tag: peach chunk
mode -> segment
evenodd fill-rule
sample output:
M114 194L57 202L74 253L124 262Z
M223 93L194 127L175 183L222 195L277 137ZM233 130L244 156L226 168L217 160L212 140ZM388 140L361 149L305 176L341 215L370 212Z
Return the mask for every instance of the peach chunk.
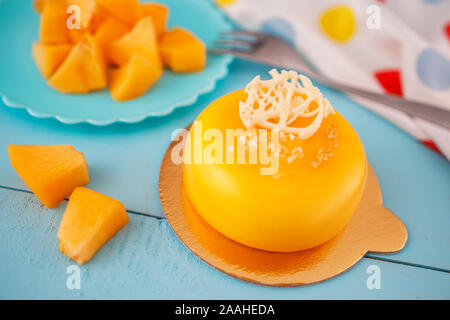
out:
M117 200L84 187L79 187L74 190L71 196L59 228L58 235L60 251L79 264L83 264L89 261L103 245L129 222L129 218L122 203Z
M68 30L68 34L69 40L71 44L75 44L79 42L83 37L86 32L86 30L84 29L70 29L72 30Z
M42 14L43 11L47 1L49 0L34 0L33 2L33 6L36 11L40 14Z
M68 29L66 23L67 18L66 9L66 2L62 0L54 0L52 1L47 1L43 7L43 10L41 15L40 24L39 35L41 43L46 44L56 44L67 43L71 40L69 38Z
M79 15L79 17L80 27L85 30L89 27L92 18L96 9L96 0L65 0L66 2L66 10L71 8L71 6L75 6L79 8L80 17ZM69 17L72 16L78 12L74 10L70 11L69 9L69 12L65 12L67 13Z
M54 72L61 64L68 55L73 45L67 44L45 45L45 44L34 42L32 46L32 56L39 70L44 78L50 77Z
M154 25L156 35L158 37L162 35L166 28L169 12L169 8L163 4L150 2L151 3L144 3L140 4L140 19L147 17L151 17Z
M92 22L96 16L98 6L96 4L96 0L34 0L33 4L36 11L43 14L48 2L52 4L48 5L54 8L49 15L52 18L43 15L44 20L41 20L41 26L40 30L41 36L41 40L45 43L59 43L68 41L75 43L79 41L84 33L88 30ZM52 34L52 24L54 24L55 34ZM64 37L62 42L62 39L51 40L54 38ZM68 28L68 23L74 26L73 28ZM77 23L79 24L77 29Z
M163 71L161 65L157 64L153 64L145 57L139 54L134 54L130 61L119 68L111 72L110 87L110 91L113 98L118 101L123 101L132 99L140 96L146 92L159 78L162 74Z
M107 10L110 14L123 21L133 26L139 19L139 0L97 0L97 4L101 6Z
M96 4L95 0L65 0L66 2L67 23L73 27L68 28L68 33L70 42L74 43L78 43L82 39L84 34L88 31L96 9Z
M13 167L25 183L41 202L47 207L51 208L55 207L62 201L71 194L76 187L82 186L89 183L88 166L83 154L70 145L9 145L8 149L10 161Z
M110 60L108 54L108 45L113 41L121 37L130 31L132 29L128 25L115 18L112 16L107 16L99 26L95 32L94 36L102 50L107 60Z
M206 48L203 42L197 38L194 34L187 30L179 27L175 27L169 31L165 32L162 36L159 43L160 47L160 52L163 63L175 72L194 72L203 70L206 62Z
M90 34L85 34L82 39L72 50L69 55L59 68L48 81L49 85L61 92L68 93L85 93L93 90L102 89L107 86L106 68L102 52L95 39Z
M112 42L109 46L109 56L114 63L118 65L122 65L128 62L135 53L138 53L145 57L153 64L161 64L157 47L157 41L153 24L152 19L148 17L141 20L136 24L131 32L126 34L122 37Z
M89 30L90 32L95 33L99 27L104 21L106 18L110 16L107 10L99 5L96 5L95 9L93 13L90 21Z

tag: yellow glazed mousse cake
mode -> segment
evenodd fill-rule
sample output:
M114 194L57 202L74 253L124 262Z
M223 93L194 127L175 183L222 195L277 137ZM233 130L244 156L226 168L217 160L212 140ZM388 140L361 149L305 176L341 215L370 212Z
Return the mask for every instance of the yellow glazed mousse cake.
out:
M357 134L347 121L335 110L308 78L293 71L272 71L270 80L253 79L244 90L235 91L216 100L199 115L185 138L183 166L183 187L191 203L201 217L215 229L230 239L250 247L269 251L292 252L312 248L329 240L340 232L350 220L360 201L365 187L367 172L367 162L363 146Z

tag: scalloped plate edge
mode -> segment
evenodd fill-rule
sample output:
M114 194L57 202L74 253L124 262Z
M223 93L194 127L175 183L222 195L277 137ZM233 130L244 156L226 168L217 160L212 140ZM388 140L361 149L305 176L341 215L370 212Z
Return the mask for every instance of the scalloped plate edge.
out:
M229 64L233 61L233 57L230 55L224 55L224 61L221 70L217 73L216 77L212 80L210 85L205 87L190 98L184 101L180 102L165 110L160 112L150 112L141 116L126 118L116 118L106 121L90 119L77 119L62 117L64 116L53 115L41 112L37 112L30 107L24 106L9 99L4 93L0 92L0 96L4 105L11 108L20 109L25 109L31 117L40 118L53 118L64 124L71 124L88 123L97 126L107 126L117 122L124 123L138 123L150 117L161 117L169 115L176 109L189 106L195 103L201 95L208 93L214 90L218 81L224 78L228 73Z

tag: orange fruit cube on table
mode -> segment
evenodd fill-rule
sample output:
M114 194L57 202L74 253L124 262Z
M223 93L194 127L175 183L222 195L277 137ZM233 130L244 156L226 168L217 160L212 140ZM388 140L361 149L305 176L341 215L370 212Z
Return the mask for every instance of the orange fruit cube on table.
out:
M164 33L161 38L159 43L160 47L160 52L163 63L175 72L196 72L204 69L206 62L206 48L203 42L188 30L178 27L176 27Z
M36 196L46 207L53 208L70 195L75 188L89 183L88 166L83 154L70 145L9 145L8 149L10 161L13 167L25 183Z
M103 245L130 221L122 202L84 187L80 187L75 189L71 196L59 228L58 234L60 251L70 258L81 264L85 263L90 260Z

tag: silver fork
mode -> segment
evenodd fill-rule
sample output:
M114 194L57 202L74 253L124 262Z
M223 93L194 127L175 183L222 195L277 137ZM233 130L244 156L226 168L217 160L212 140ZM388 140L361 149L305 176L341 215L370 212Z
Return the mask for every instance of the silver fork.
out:
M307 74L317 81L325 85L347 93L352 94L375 101L403 112L413 117L421 118L446 128L450 130L450 111L444 109L438 106L402 98L391 95L386 95L373 92L341 83L324 76L312 70L299 54L285 41L277 37L265 33L244 31L227 31L222 34L222 39L217 40L215 43L217 47L209 49L209 52L219 54L230 54L241 58L266 64L282 68L293 69Z

